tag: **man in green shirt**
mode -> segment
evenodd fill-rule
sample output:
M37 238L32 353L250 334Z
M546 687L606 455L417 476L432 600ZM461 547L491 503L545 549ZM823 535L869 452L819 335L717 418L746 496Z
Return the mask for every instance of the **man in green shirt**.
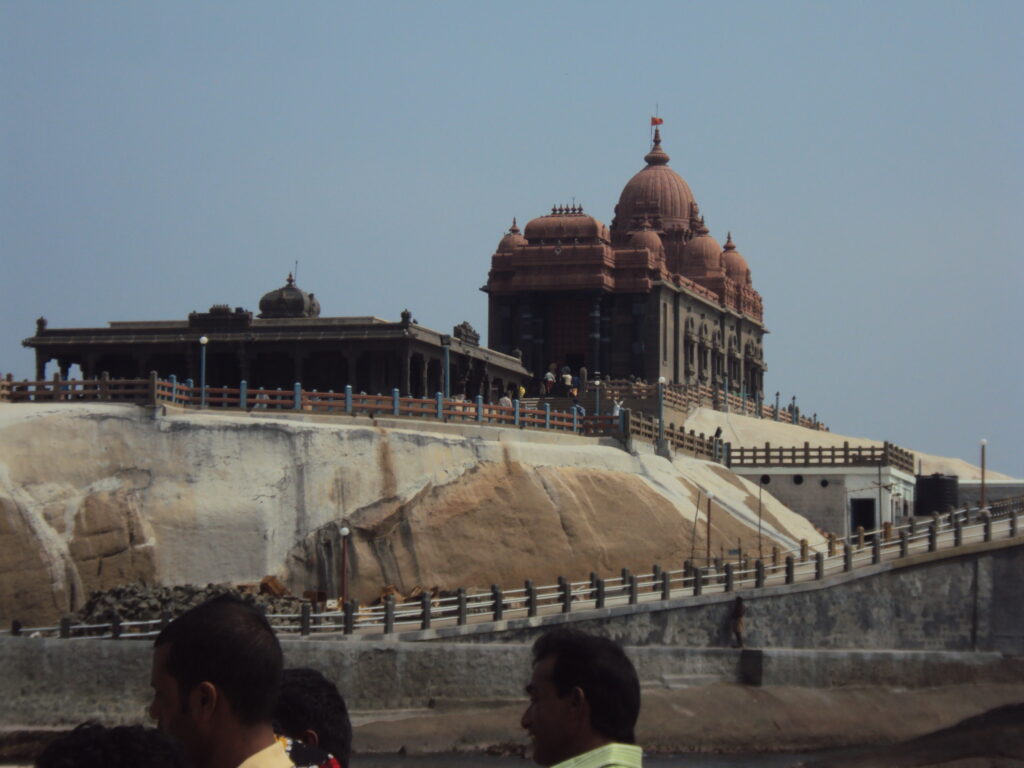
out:
M635 743L634 730L640 707L640 686L635 668L618 644L611 640L571 630L561 629L547 633L536 641L533 648L533 674L525 690L531 699L520 723L531 735L534 761L540 765L558 768L641 768L642 751Z

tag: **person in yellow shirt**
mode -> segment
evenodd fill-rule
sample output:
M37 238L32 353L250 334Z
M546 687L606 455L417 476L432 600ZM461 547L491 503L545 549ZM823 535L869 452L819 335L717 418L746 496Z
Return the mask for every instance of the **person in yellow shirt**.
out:
M533 761L540 765L558 768L642 768L642 751L635 743L634 731L640 708L640 685L635 668L620 646L612 640L566 629L558 629L543 635L533 645L533 671L526 690L530 702L520 722L531 736Z
M282 652L277 638L264 616L256 608L235 597L223 595L199 605L169 623L155 639L150 682L154 693L149 712L161 731L180 742L194 768L292 768L293 764L273 730L272 720L283 668Z

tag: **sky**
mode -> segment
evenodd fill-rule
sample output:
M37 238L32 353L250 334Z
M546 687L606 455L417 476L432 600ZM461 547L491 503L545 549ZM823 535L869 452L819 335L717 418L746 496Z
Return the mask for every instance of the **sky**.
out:
M298 260L298 284L316 294L326 315L372 315L396 321L405 307L425 326L445 331L465 319L486 336L486 282L491 254L515 215L521 224L573 200L608 225L621 188L645 163L652 113L663 117L662 143L721 243L730 230L765 304L766 399L777 391L840 432L977 462L980 438L987 438L989 467L1024 478L1020 309L1024 275L1015 236L1024 211L1024 2L600 2L188 2L0 2L0 372L33 378L33 355L20 345L43 314L52 327L101 326L112 320L180 319L218 303L255 309L262 294L281 285Z

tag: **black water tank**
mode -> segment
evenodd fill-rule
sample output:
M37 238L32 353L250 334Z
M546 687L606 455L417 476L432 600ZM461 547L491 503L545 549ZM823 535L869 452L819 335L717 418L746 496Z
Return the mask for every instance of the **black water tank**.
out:
M929 516L936 512L945 513L950 507L955 508L959 507L959 498L958 477L954 475L944 475L936 473L928 476L920 475L916 476L915 495L915 514L919 516Z

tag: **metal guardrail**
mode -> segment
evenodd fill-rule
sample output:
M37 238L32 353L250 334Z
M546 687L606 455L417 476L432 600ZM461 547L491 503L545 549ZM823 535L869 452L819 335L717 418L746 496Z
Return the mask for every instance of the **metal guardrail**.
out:
M380 605L362 606L351 600L339 610L314 612L310 603L304 603L300 614L267 614L277 632L305 636L328 635L383 635L587 610L733 592L740 589L770 589L774 587L823 580L829 576L926 552L951 551L968 544L1022 537L1019 519L1024 512L1024 496L993 503L984 510L965 509L870 531L860 530L845 543L830 537L826 551L812 551L804 541L798 549L773 553L771 560L745 558L734 563L717 561L698 566L686 561L680 569L665 570L655 565L650 573L634 574L624 568L618 576L601 578L594 572L585 580L571 582L559 576L557 583L538 585L528 580L522 588L505 589L493 584L490 591L471 593L465 589L438 596L425 593L414 601L398 603L389 595ZM66 618L56 627L23 627L18 621L4 634L67 638L147 639L153 637L171 618L167 614L162 619L85 624L74 624Z

